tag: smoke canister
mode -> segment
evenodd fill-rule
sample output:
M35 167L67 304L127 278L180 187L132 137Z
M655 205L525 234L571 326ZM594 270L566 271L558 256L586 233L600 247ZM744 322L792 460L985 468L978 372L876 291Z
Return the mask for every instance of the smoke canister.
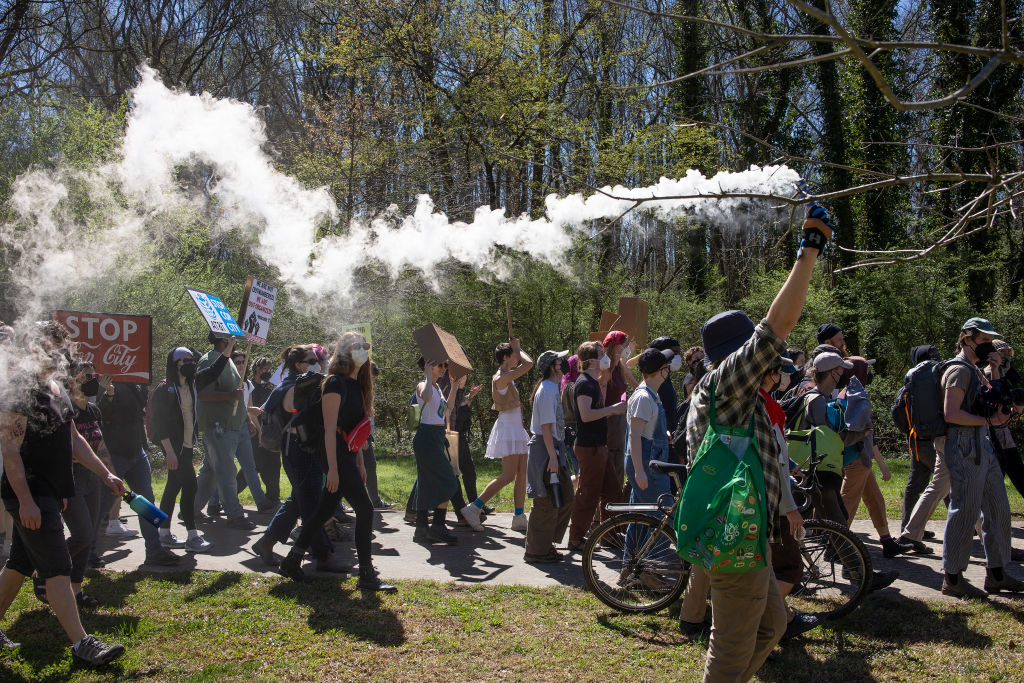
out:
M169 518L166 514L150 501L142 496L127 490L123 497L124 499L134 511L138 513L140 517L156 527L158 527Z

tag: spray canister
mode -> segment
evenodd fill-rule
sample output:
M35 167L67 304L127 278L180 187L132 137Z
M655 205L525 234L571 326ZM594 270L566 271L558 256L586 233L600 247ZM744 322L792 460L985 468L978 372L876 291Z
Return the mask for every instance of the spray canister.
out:
M549 487L551 494L551 503L554 508L560 509L564 504L559 478L557 472L551 472L549 479Z
M123 497L124 499L134 511L138 513L140 517L156 527L158 527L169 518L166 514L150 501L144 497L127 490Z

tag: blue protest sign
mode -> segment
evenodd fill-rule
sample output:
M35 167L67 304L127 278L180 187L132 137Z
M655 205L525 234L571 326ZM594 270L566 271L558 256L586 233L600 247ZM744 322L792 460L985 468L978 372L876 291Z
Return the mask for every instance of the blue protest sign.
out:
M218 335L244 338L244 333L220 298L211 293L185 286L186 290L205 319L211 331Z

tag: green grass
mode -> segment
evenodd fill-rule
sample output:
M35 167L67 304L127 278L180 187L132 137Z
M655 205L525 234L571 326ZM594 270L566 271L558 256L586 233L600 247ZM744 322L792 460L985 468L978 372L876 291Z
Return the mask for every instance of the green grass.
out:
M24 644L18 652L0 654L0 680L39 680L254 681L357 680L404 681L460 680L601 681L617 680L662 681L699 679L705 649L681 640L670 612L632 617L611 612L583 591L574 588L470 587L421 582L401 582L398 595L368 598L354 591L354 580L318 579L311 585L297 585L276 577L199 572L161 577L108 573L88 579L88 589L106 606L83 617L87 629L103 638L124 643L129 652L116 664L100 672L74 668L54 617L23 589L4 623L5 631ZM897 597L874 597L845 620L787 645L779 659L760 670L762 680L808 681L815 680L1020 680L1024 673L1024 613L1005 604L921 603Z

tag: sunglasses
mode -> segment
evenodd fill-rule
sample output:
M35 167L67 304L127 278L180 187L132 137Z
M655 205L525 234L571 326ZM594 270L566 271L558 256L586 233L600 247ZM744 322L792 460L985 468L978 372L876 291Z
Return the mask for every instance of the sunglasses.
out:
M367 342L363 342L361 343L354 343L351 347L351 349L361 349L369 351L371 348L371 344Z
M304 359L300 361L298 361L298 363L311 364L318 362L316 358L312 358L314 359Z

